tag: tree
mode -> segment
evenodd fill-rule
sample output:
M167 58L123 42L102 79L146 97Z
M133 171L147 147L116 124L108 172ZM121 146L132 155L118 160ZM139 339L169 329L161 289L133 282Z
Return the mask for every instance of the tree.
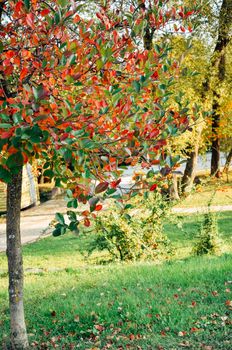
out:
M228 46L230 42L230 36L232 17L232 0L223 0L220 11L219 18L218 35L214 51L211 62L214 75L212 80L213 104L212 127L212 147L211 170L211 175L220 176L220 140L218 132L220 125L220 104L219 100L220 98L220 94L218 91L218 87L220 88L225 80L226 76L226 51Z
M147 19L148 15L143 6L132 7L122 17L109 1L100 3L94 19L80 18L80 8L75 1L59 0L54 1L20 0L8 0L0 2L1 34L0 117L0 179L7 183L7 252L9 272L9 292L11 327L11 343L13 349L28 349L28 342L24 318L23 295L23 268L20 235L20 207L23 164L41 157L44 161L45 176L55 179L57 186L65 186L69 197L68 208L77 208L78 202L89 203L90 209L82 213L85 225L90 226L89 218L95 216L95 212L101 209L100 201L108 196L113 196L120 181L120 164L124 162L136 164L142 154L149 155L149 165L157 163L162 149L166 144L168 138L188 128L188 115L183 112L170 113L168 106L169 90L173 82L173 76L179 65L168 58L169 47L165 43L149 50L140 48L138 44L146 31ZM149 15L151 27L157 31L175 18L187 19L191 14L187 9L180 9L180 14L173 6L169 10L158 1L154 1L154 5ZM66 224L62 215L57 215L58 222L53 235L61 235L68 229L77 231L79 222L74 211L69 210L70 223ZM150 173L145 186L149 190L155 190L157 180L154 173ZM171 170L170 165L166 170L167 175Z
M211 147L212 152L211 161L211 175L216 176L220 176L220 149L224 149L220 145L226 138L229 139L230 131L222 130L225 123L224 108L230 98L231 83L230 60L231 5L230 1L212 1L210 0L202 4L200 13L193 18L193 22L197 28L194 32L195 39L193 43L197 40L198 44L198 56L201 51L201 64L195 69L201 73L190 85L188 90L194 90L195 94L190 98L195 101L198 96L198 104L204 109L212 112L210 118L205 116L203 123L197 127L197 133L194 127L190 139L188 147L186 167L182 181L182 187L183 191L191 189L191 186L194 180L198 153L201 146L203 150ZM196 52L189 51L192 63L197 62L197 57ZM185 4L189 1L183 1ZM185 65L186 58L183 62ZM192 147L190 144L192 139ZM200 50L200 43L202 47ZM230 152L228 156L230 159Z

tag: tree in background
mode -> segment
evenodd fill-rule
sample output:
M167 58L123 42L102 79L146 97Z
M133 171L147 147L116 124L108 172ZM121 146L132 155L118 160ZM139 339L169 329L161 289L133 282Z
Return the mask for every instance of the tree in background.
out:
M192 132L188 130L178 141L175 140L170 144L175 155L179 153L182 157L187 157L186 165L182 182L182 192L190 192L195 178L197 161L199 151L203 153L210 149L212 150L211 163L211 175L220 176L220 149L228 152L228 156L225 168L227 170L231 155L230 120L228 108L231 99L231 95L230 42L230 26L231 6L229 1L212 1L210 0L206 2L198 1L201 6L200 11L193 16L192 21L195 29L192 35L192 42L187 35L176 37L172 35L170 39L173 46L172 54L176 57L182 56L180 67L183 71L174 88L181 92L185 88L186 91L183 102L189 100L191 104L197 104L202 117L198 119L197 123L193 123ZM192 71L196 71L196 75L188 74L189 69ZM190 3L187 0L182 2L184 5ZM191 46L190 50L186 51L186 46ZM202 113L201 111L208 111L208 113Z
M230 37L232 18L232 0L223 0L221 6L219 15L218 34L215 47L211 61L212 70L213 76L211 81L211 85L213 104L212 127L212 147L211 170L211 175L218 177L220 176L220 139L219 135L220 119L220 96L221 98L220 90L223 84L226 79L226 52L228 48L230 41Z

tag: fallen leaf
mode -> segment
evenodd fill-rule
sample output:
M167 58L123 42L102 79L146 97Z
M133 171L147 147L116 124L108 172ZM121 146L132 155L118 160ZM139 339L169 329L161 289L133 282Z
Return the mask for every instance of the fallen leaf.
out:
M188 333L185 331L180 331L179 333L178 331L178 336L182 337L186 335Z
M74 318L74 322L78 322L76 323L80 322L80 318L79 315L76 315Z
M104 329L104 327L100 325L94 325L95 329L99 331L100 332L102 332Z

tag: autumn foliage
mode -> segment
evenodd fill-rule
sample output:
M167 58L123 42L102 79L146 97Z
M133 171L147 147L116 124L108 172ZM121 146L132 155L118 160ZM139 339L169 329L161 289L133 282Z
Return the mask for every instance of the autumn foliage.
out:
M148 11L143 0L137 8L129 7L123 15L107 1L99 7L93 19L81 14L81 6L77 6L75 1L1 1L1 11L0 48L1 52L0 119L0 179L8 183L21 166L38 158L43 159L43 167L46 176L54 177L57 185L65 184L69 187L70 207L77 206L78 201L87 202L93 195L93 190L90 184L95 180L99 182L95 190L95 194L107 191L110 196L120 182L120 164L136 164L141 156L145 156L144 166L160 163L160 155L165 147L168 137L173 136L188 127L188 114L178 106L174 114L168 105L169 89L178 73L178 63L170 60L168 54L170 47L163 41L158 39L156 44L148 50L142 44L148 30L152 33L163 30L167 24L175 23L174 30L185 31L184 24L179 25L179 21L185 20L194 12L186 8L168 8L169 0L164 7L159 1L153 1L153 7ZM153 190L157 187L156 181L152 178L147 188ZM99 211L100 207L96 206L91 208ZM186 28L191 29L187 23Z

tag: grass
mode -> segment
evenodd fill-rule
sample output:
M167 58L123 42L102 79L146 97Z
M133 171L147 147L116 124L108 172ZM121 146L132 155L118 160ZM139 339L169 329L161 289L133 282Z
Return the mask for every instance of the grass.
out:
M199 185L197 185L191 194L183 200L178 203L177 207L196 207L207 206L212 199L211 205L232 205L232 172L229 172L228 175L224 174L222 176L220 179L214 178L210 178L210 176L203 172L198 176L201 182Z
M166 224L165 230L177 251L170 261L159 263L155 262L99 265L99 261L103 260L107 257L105 253L95 253L89 260L86 256L86 248L92 237L91 235L78 237L69 235L59 238L49 237L24 247L24 264L27 271L25 278L25 298L27 323L31 348L40 349L95 349L168 349L202 349L229 350L232 346L230 313L232 308L232 279L231 270L232 262L231 221L231 212L220 213L219 226L223 241L224 254L220 256L192 257L190 253L196 236L196 232L202 220L201 216L183 216L181 219L183 230L170 223ZM7 300L7 291L6 262L5 256L0 254L1 275L0 282L0 339L3 338L3 349L9 338L9 318ZM32 267L39 270L27 270Z

